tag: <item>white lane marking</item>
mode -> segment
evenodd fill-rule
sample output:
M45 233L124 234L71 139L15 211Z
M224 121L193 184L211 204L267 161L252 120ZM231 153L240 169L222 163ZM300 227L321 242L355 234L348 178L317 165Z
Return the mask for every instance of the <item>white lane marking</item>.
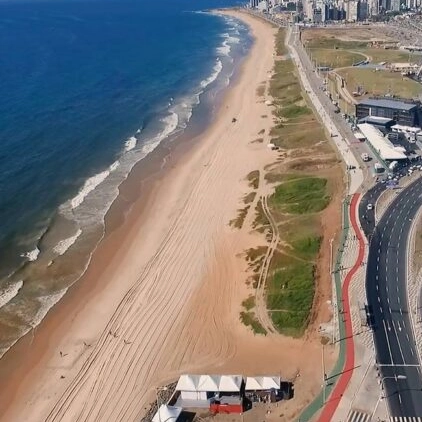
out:
M403 352L399 337L394 321L392 321L392 325L396 336L397 343L399 347L400 353L404 364L405 362L404 356Z
M386 327L385 320L383 320L383 322L386 338L389 352L390 356L390 362L393 363L392 352L391 354L391 349L388 337L387 329Z

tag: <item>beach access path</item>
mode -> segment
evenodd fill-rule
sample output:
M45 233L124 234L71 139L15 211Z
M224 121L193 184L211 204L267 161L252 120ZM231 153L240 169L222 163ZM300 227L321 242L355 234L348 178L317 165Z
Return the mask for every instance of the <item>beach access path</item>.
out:
M242 15L242 19L251 27L255 42L234 84L230 87L212 124L198 139L196 145L174 163L170 161L169 168L157 182L148 198L140 198L141 206L133 206L126 219L98 248L85 278L37 329L30 341L22 342L21 353L26 356L16 367L0 405L0 421L139 421L149 403L154 400L156 387L176 378L181 372L220 371L270 373L286 368L283 374L301 364L301 373L294 405L301 407L300 398L309 401L319 387L315 377L315 363L305 356L318 356L318 347L301 340L255 336L239 323L240 301L245 298L245 261L238 256L245 250L244 234L229 227L228 223L237 213L243 196L250 191L245 176L252 171L274 161L274 154L264 145L250 146L263 128L268 132L273 123L271 118L263 119L262 115L271 115L271 111L256 94L257 87L268 79L274 64L274 28L259 20Z

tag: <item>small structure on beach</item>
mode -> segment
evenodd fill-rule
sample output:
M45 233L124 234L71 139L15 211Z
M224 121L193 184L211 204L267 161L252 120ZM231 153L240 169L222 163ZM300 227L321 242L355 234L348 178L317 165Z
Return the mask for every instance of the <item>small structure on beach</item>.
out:
M244 381L242 375L193 375L187 374L181 375L176 386L176 394L179 394L174 405L185 408L207 408L214 413L243 413L243 401Z
M246 377L245 391L270 391L271 389L280 390L280 376L258 376L254 377Z
M181 422L181 418L180 417L182 413L183 409L179 407L176 407L163 404L159 408L157 412L152 419L152 422Z

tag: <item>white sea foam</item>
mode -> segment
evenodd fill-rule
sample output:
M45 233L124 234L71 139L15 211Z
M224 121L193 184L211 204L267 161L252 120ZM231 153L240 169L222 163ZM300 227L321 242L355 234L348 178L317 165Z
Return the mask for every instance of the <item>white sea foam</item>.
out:
M161 132L155 137L153 142L152 143L156 145L158 141L159 142L160 142L166 138L172 133L176 130L179 122L179 118L178 114L173 111L170 112L172 113L162 119L162 121L165 125Z
M209 85L216 80L221 71L222 71L223 67L222 63L220 59L217 59L215 66L213 68L213 73L206 79L201 82L201 84L200 84L202 89L206 88Z
M40 297L37 299L41 306L38 310L38 312L34 315L29 323L31 327L35 327L39 325L44 318L48 312L55 304L59 302L62 297L66 294L67 290L68 289L64 289L52 295L44 296Z
M16 296L23 285L23 281L21 280L13 284L7 286L4 290L0 290L0 308L7 304L9 302Z
M40 251L37 247L31 251L28 252L21 255L23 257L29 258L28 259L30 262L34 261L38 258Z
M78 193L70 202L72 210L81 205L88 194L91 192L99 185L109 176L110 172L114 171L119 165L119 161L116 161L106 170L99 173L91 177L86 180L83 186Z
M78 229L76 233L72 236L66 239L61 240L53 249L53 251L59 255L63 255L76 241L83 231L80 229Z
M229 56L231 49L230 45L228 43L226 39L219 48L218 46L217 49L217 53L224 56Z
M236 44L240 43L240 38L231 36L228 36L226 39L227 42L232 44Z
M125 152L126 152L130 151L136 147L137 142L137 138L133 136L132 135L125 143Z
M112 164L111 164L109 168L109 172L113 172L114 171L120 166L120 162L117 160Z

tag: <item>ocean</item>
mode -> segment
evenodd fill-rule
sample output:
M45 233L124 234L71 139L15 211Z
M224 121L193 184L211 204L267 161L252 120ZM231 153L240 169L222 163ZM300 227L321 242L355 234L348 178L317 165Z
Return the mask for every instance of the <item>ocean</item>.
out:
M128 176L135 164L140 165L161 142L176 141L196 119L197 124L211 120L215 104L229 84L252 42L248 29L239 21L207 12L208 9L236 5L232 0L164 0L157 2L142 0L81 0L19 1L0 1L0 334L0 357L22 336L36 326L85 271L92 253L105 234L104 218L118 194L118 187Z

